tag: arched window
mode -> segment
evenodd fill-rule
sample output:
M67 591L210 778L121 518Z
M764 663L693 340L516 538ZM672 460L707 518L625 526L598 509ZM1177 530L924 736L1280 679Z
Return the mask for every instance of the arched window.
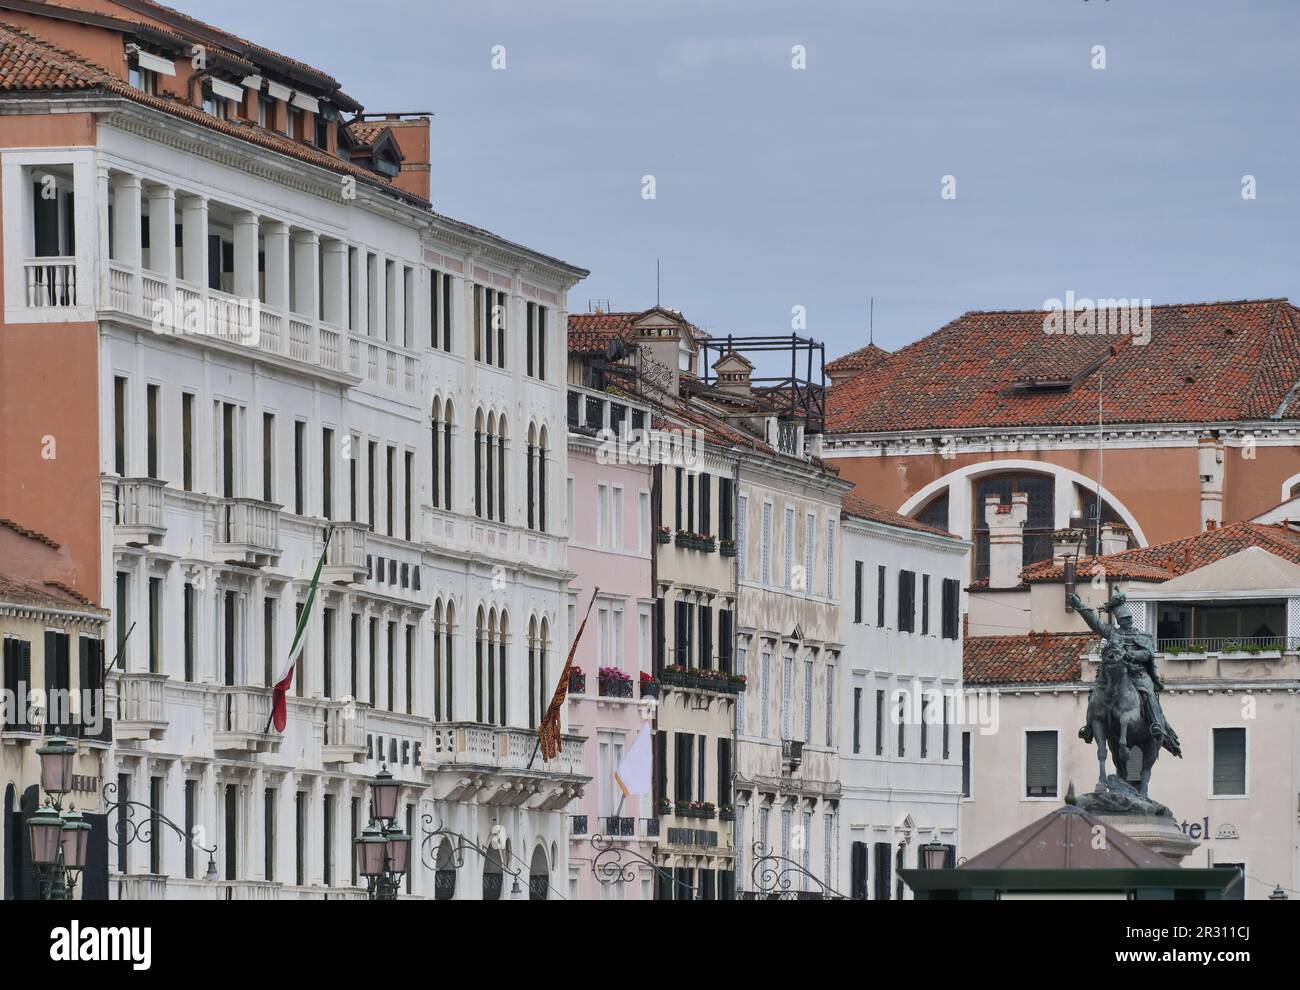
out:
M481 605L477 612L476 623L475 654L476 672L476 721L480 723L484 722L484 654L485 614Z
M526 459L526 513L527 527L531 530L536 528L535 491L536 478L534 462L534 455L537 445L537 437L535 424L530 423L527 436Z
M446 604L443 631L443 651L445 675L445 692L444 697L446 718L450 721L455 721L454 690L454 650L455 608L453 603L449 598Z
M433 637L434 711L434 721L441 721L443 717L443 674L442 603L440 599L434 602L432 615Z
M440 399L435 398L431 415L432 462L431 471L431 501L435 508L451 509L453 447L452 442L452 430L453 408L450 399L444 405Z
M507 452L508 430L506 417L503 413L498 419L497 444L497 489L498 493L497 520L503 523L507 521L506 504L507 486L506 482L507 476L506 464Z
M484 421L483 412L481 408L475 413L474 442L474 510L476 517L483 518L483 455Z
M541 532L547 532L547 508L548 502L547 479L547 454L549 445L547 428L543 426L541 430L537 456L537 500L538 522L537 529Z
M495 608L489 610L487 620L486 643L487 704L487 716L486 721L490 723L495 720L496 706L496 656L497 634L497 614Z
M530 862L529 889L529 900L546 900L549 888L549 871L545 848L540 843L535 849Z
M528 669L528 727L532 729L537 727L538 721L538 672L537 668L538 636L537 620L534 616L529 619L527 639Z
M435 883L435 900L449 900L454 898L457 872L455 858L450 838L444 837L439 846L436 858Z
M549 625L547 618L543 618L540 625L540 636L538 644L538 702L539 720L544 717L550 701L550 694L551 690L548 679Z
M508 613L503 610L499 616L498 629L497 655L499 674L498 690L499 707L498 723L503 726L507 725L507 651L509 632L509 624Z
M932 498L920 512L915 514L914 518L925 524L949 532L949 491L945 488L941 493Z
M485 492L486 496L485 517L490 520L495 518L495 479L496 417L495 413L489 412L486 425L485 452Z

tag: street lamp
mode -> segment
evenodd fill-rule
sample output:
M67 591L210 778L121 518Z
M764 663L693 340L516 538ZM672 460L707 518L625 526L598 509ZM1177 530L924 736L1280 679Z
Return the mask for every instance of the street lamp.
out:
M60 808L62 796L72 790L72 763L77 749L64 737L59 735L48 737L43 746L35 750L40 761L41 787L45 792L53 797L56 810Z
M1268 899L1282 901L1289 899L1285 890L1279 884L1275 886L1274 891L1270 893Z
M918 851L921 862L926 869L935 870L946 868L948 857L948 847L936 841L932 841L919 847Z
M388 770L385 764L371 783L371 821L354 842L354 851L357 873L366 879L368 897L372 900L396 900L402 877L409 871L412 839L395 822L401 785Z

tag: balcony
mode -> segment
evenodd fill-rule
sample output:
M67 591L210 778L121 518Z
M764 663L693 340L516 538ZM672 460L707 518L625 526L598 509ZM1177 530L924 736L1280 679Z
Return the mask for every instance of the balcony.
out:
M580 837L588 835L588 815L570 815L570 835L573 837Z
M322 570L322 581L339 585L359 585L367 579L366 542L369 526L361 523L345 522L334 524L325 564Z
M539 751L533 760L538 732L529 729L486 725L479 723L439 723L432 727L428 746L429 764L447 764L508 770L542 772L569 775L583 775L583 737L567 734L562 737L561 750L554 760L545 763Z
M164 520L164 497L166 482L158 479L142 478L124 478L117 481L115 525L115 544L136 547L155 546L160 545L166 531Z
M247 498L227 498L217 504L216 521L215 552L229 563L243 564L261 567L275 563L281 555L279 529L280 505Z
M169 724L165 707L165 682L170 678L165 674L139 672L118 674L117 696L117 718L114 736L116 740L145 740L162 738Z
M27 307L35 309L57 309L72 308L77 305L76 260L72 257L42 257L25 260L24 265Z
M339 765L362 761L367 753L365 714L370 707L350 702L345 703L332 703L326 708L322 757L322 762L326 764Z
M782 740L782 761L784 769L791 772L799 768L803 761L803 740Z
M720 669L689 667L674 665L664 668L660 675L660 683L663 688L701 692L725 695L735 695L746 690L746 679L744 675L732 674Z
M1156 652L1172 659L1191 659L1207 657L1213 655L1232 658L1241 657L1276 658L1287 652L1300 652L1300 638L1280 636L1266 637L1212 637L1190 638L1162 638L1157 641Z
M633 682L627 674L616 668L602 668L598 673L598 693L601 698L634 699L634 687Z
M606 837L636 837L636 819L631 817L607 816L600 819L603 832Z
M166 894L168 877L159 875L125 875L117 874L110 877L110 883L114 890L111 900L161 901L166 899Z
M278 748L280 737L273 731L268 731L272 710L272 689L246 686L227 686L219 689L215 698L216 708L214 747L217 751L252 752L268 752Z

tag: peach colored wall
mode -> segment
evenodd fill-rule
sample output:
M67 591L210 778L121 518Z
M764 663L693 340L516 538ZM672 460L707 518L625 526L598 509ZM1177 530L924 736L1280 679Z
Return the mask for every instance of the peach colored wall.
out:
M1200 528L1200 490L1196 446L1186 447L1106 450L1104 457L1103 484L1136 516L1150 544L1194 535ZM1033 460L1069 468L1087 477L1095 477L1096 455L1090 450L1064 451L1021 451L1005 454L960 454L946 460L937 455L835 458L832 463L840 469L843 478L854 483L863 497L892 509L899 509L911 496L944 475L971 464L993 464L1002 459ZM1225 483L1229 492L1224 513L1225 522L1249 517L1277 504L1282 480L1300 469L1300 449L1259 448L1255 461L1242 459L1236 451L1229 451Z
M127 77L127 64L125 58L125 42L122 35L102 28L54 19L34 14L5 10L4 20L77 54L105 68L123 80ZM122 16L125 12L119 8L101 11Z
M93 323L54 323L45 325L0 325L0 515L43 533L63 545L62 571L48 575L77 589L93 602L100 602L100 502L98 460L98 326ZM95 142L94 120L88 115L0 117L0 147L84 146ZM53 459L44 457L46 436L54 438ZM3 309L3 291L0 287L0 313Z

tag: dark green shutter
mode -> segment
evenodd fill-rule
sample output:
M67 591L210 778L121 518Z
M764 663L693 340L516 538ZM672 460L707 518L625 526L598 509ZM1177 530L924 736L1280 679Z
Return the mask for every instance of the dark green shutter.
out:
M1214 728L1213 733L1214 756L1213 771L1213 794L1218 795L1244 795L1246 791L1246 728Z

